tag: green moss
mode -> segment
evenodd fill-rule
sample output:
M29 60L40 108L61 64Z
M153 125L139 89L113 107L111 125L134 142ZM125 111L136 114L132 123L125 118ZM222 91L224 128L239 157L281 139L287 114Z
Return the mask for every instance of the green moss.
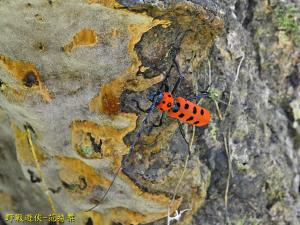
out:
M83 155L85 155L87 157L91 156L93 152L93 150L92 146L87 145L83 145L83 143L80 147L80 149Z
M248 164L244 164L238 161L236 163L237 170L242 173L247 173L249 171L250 167Z
M209 90L209 98L211 98L213 100L217 100L221 94L222 92L222 91L216 88L211 87Z
M275 13L275 20L277 25L279 29L291 32L295 32L299 30L299 25L298 18L299 20L298 10L296 6L292 4L289 4L285 6L280 6L276 8Z
M276 187L272 187L267 193L267 198L269 203L272 204L275 202L283 200L283 197L284 199L285 194L284 190L279 189L281 188Z
M276 27L280 30L286 31L293 42L298 46L300 45L300 16L299 9L293 4L289 4L282 6L278 6L275 10L274 16Z
M281 201L284 199L285 195L285 189L283 185L285 176L281 170L275 165L270 168L270 171L272 171L272 172L266 182L265 187L266 192L267 196L267 200L269 205L273 205L276 202Z

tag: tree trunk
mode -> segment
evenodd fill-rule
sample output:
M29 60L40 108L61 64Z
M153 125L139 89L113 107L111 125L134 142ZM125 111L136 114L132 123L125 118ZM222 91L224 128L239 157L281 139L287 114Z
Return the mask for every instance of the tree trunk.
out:
M55 213L57 223L62 213L65 221L70 221L73 213L75 217L75 224L167 224L167 217L174 216L175 210L187 210L181 214L179 224L300 224L300 178L299 173L300 141L300 98L299 94L300 44L300 5L291 1L250 1L246 0L208 1L134 1L130 0L110 1L85 0L11 1L2 0L0 4L0 87L0 206L1 212L0 223L17 222L17 214L23 215L24 224L30 224L28 214L41 214L45 217L41 223L51 224L51 213ZM209 94L200 101L201 106L211 111L210 125L194 128L186 123L179 125L176 119L164 116L161 127L151 126L160 122L160 112L150 100L154 93L164 92L166 85L172 90L181 75L183 78L172 96L193 99L207 89ZM143 108L152 107L149 113L139 111L136 102Z

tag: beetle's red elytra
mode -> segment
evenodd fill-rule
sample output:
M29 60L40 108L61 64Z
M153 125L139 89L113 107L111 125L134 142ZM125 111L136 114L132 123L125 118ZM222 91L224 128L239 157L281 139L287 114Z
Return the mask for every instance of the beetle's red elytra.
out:
M200 127L209 124L211 116L210 117L210 112L206 109L200 106L181 97L176 97L175 101L170 92L164 92L163 95L162 99L156 107L159 110L163 112L167 111L168 116L182 121L192 125Z

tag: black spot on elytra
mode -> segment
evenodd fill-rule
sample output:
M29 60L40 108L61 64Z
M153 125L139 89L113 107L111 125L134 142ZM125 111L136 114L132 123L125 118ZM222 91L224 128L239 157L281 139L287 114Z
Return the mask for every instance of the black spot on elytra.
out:
M185 104L184 107L186 109L188 109L189 108L189 104Z
M89 217L85 225L93 225L93 222L91 218Z
M164 104L167 102L163 101L161 102Z
M196 125L200 122L198 121L197 121L192 124Z
M173 105L170 103L168 103L167 106L170 107Z
M161 108L159 109L163 111L163 108Z
M192 116L190 117L185 121L190 121L194 119L194 117Z
M35 74L33 71L29 71L25 76L23 80L23 84L28 87L32 87L34 85L38 85L39 83Z
M197 113L197 109L195 105L193 108L193 114L196 114Z
M204 116L204 110L202 108L200 112L202 116L203 114Z
M179 118L183 118L185 116L182 112L179 116Z
M168 97L171 98L171 96L172 95L168 94Z

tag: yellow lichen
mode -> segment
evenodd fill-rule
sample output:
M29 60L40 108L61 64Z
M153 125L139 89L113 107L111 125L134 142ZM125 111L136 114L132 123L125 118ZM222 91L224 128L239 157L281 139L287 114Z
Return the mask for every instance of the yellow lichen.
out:
M109 157L115 160L115 157L125 155L128 151L128 147L124 144L123 139L128 132L132 131L135 127L135 121L137 117L133 114L128 114L124 113L119 115L115 118L118 119L129 120L128 126L122 129L117 129L110 125L99 124L89 121L75 121L71 124L72 146L78 153L84 157L89 158L96 158ZM92 146L89 135L90 135L97 141L101 140L102 144L101 149L101 155L94 152L88 157L84 155L81 149L82 145L88 145Z
M32 152L31 152L29 143L27 138L27 134L25 130L21 129L14 123L12 123L11 127L14 132L15 138L15 143L17 155L19 162L23 164L23 165L34 166L35 166L35 162L33 157L32 156ZM37 154L37 158L39 162L42 162L47 159L46 158L45 154L41 151L38 145L34 144L34 148L35 148Z
M23 61L13 60L8 57L1 55L0 56L0 67L3 66L1 67L7 70L7 71L11 76L13 78L11 82L6 85L11 86L12 86L12 90L13 89L25 96L27 92L39 92L42 96L44 101L48 102L51 100L51 96L49 92L46 87L42 84L40 73L36 67L31 63Z
M64 46L64 51L67 52L72 52L75 48L80 47L88 46L92 46L96 45L98 41L97 39L97 35L95 30L87 28L85 28L80 31L73 36L73 40L69 43Z
M109 180L102 176L98 173L91 167L86 164L80 160L73 158L66 157L62 157L58 156L60 157L56 157L57 162L58 162L61 169L59 171L59 176L60 180L68 184L72 184L77 183L80 179L80 177L83 177L86 181L86 185L87 185L84 189L84 190L79 189L73 190L66 190L74 199L81 198L82 195L86 196L87 195L91 192L95 186L100 185L107 189L110 184L110 180Z
M56 157L60 167L59 173L59 177L62 182L69 184L70 187L76 187L74 188L65 188L65 190L70 196L73 200L78 201L82 201L82 197L88 197L91 192L98 186L100 186L106 190L112 181L106 178L97 171L80 160L74 158L62 157ZM125 174L120 174L119 179L121 179L124 183L123 187L129 187L129 189L122 189L122 192L128 193L124 195L127 196L129 193L133 197L138 198L142 201L148 202L146 201L154 202L157 204L164 205L166 210L158 213L150 213L145 214L140 212L136 212L130 209L121 206L106 210L103 215L100 212L98 219L101 220L105 220L108 225L111 222L120 222L123 224L131 224L148 223L154 221L163 217L167 215L167 207L169 202L169 198L161 194L156 195L141 191ZM76 188L81 177L85 178L86 185L84 189ZM179 207L182 199L177 199L174 204L172 211Z
M119 111L119 106L120 104L119 99L122 93L126 89L136 91L142 91L159 82L163 79L162 75L156 77L152 79L146 79L142 77L137 77L136 74L141 63L134 48L135 44L140 40L142 35L151 28L155 26L169 23L165 20L154 20L150 17L145 17L147 22L140 24L141 23L128 25L129 35L128 52L131 57L132 64L121 74L117 78L102 86L100 92L91 100L89 105L92 112L99 112L109 114L117 114Z
M90 4L100 4L106 7L111 8L120 8L123 6L115 0L85 0Z

